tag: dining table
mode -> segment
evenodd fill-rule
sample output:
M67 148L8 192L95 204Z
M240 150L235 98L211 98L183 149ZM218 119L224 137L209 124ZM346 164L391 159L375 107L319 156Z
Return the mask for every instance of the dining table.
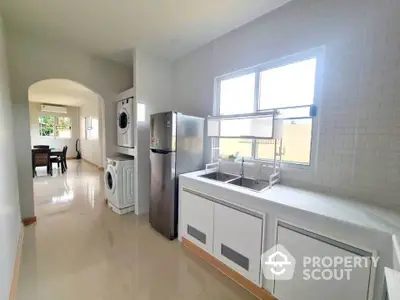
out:
M63 149L55 148L49 148L51 153L50 156L57 156L61 157L63 153ZM42 149L44 148L37 148L33 147L32 150Z
M65 168L64 163L62 157L63 159L63 149L55 148L50 147L50 157L57 157L61 159L62 169L63 173ZM32 150L33 151L42 148L37 148L33 147Z
M56 156L61 157L63 154L63 149L51 148L50 149L51 150L50 154L51 152L50 156Z

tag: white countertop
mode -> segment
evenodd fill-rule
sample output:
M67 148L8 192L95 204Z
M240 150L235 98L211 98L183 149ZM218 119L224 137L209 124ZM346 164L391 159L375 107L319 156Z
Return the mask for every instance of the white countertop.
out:
M344 222L385 232L399 236L400 230L400 214L391 210L370 204L363 203L348 199L341 198L282 185L276 185L262 192L257 192L227 183L200 177L201 175L206 174L205 170L179 175L184 178L200 181L209 184L218 186L257 198L264 202L267 213L269 204L279 204L301 210L317 214Z
M400 217L400 213L384 208L375 205L323 194L282 185L276 185L262 192L257 192L227 183L205 178L198 177L207 173L204 169L200 171L180 175L180 179L195 181L220 187L249 196L241 198L241 202L233 202L238 200L232 200L232 203L243 206L248 205L249 209L261 208L262 212L267 213L276 205L280 205L298 210L309 212L345 223L352 224L362 227L384 232L392 235L393 249L393 265L395 269L385 268L385 275L387 284L389 299L400 299ZM223 200L230 201L229 193L227 193L227 199Z

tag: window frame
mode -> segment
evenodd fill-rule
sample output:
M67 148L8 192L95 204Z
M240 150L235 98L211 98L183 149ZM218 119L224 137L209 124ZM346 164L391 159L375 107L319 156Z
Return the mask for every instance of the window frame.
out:
M321 93L323 82L323 70L325 55L325 46L315 48L290 55L251 67L247 68L220 76L215 77L214 84L214 100L213 111L214 115L219 116L220 114L220 89L222 81L246 75L251 73L255 73L254 112L258 111L260 107L260 73L267 70L282 67L309 59L316 58L316 66L314 92L314 99L313 104L317 109L317 114L315 117L293 118L294 119L310 119L312 120L309 164L298 162L294 162L282 161L282 166L308 169L313 166L316 166L317 158L318 133L319 131L321 103ZM272 160L267 159L257 158L257 139L252 139L252 157L244 157L250 160L260 162L265 161L267 162ZM213 138L214 142L211 142L211 158L213 156L215 149L220 147L219 138Z
M40 138L58 139L63 140L67 140L72 139L72 126L73 128L72 120L71 116L65 115L60 116L52 114L40 114L38 117L38 134ZM54 118L53 129L53 133L56 133L57 131L57 135L49 136L45 135L41 135L40 120L41 117L52 117ZM59 136L59 129L57 128L59 123L59 118L69 118L70 124L71 137L68 138Z
M84 117L84 123L85 137L84 139L88 141L98 141L99 139L100 130L99 129L99 122L98 118L94 118L93 116L88 116ZM96 126L93 125L93 120L95 120ZM91 134L94 133L91 131L95 131L96 135Z

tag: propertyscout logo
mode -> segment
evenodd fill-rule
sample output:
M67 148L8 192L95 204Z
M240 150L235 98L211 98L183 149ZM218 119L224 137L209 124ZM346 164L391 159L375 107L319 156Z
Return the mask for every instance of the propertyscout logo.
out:
M310 280L350 280L351 278L352 271L358 268L370 268L371 265L376 268L380 257L366 257L354 255L352 256L303 256L302 261L298 262L283 245L277 244L261 255L261 259L262 269L264 277L269 280L290 280L296 275L307 281Z
M283 245L277 244L261 255L261 262L264 275L266 279L273 280L289 280L293 278L296 263L295 259Z

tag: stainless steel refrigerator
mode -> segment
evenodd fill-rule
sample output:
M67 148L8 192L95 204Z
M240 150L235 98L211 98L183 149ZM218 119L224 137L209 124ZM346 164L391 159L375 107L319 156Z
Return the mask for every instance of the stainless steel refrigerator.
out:
M199 170L203 168L203 150L204 128L204 119L173 112L165 112L151 115L150 126L150 156L151 168L149 220L153 228L171 240L177 237L178 211L178 176L183 173Z

